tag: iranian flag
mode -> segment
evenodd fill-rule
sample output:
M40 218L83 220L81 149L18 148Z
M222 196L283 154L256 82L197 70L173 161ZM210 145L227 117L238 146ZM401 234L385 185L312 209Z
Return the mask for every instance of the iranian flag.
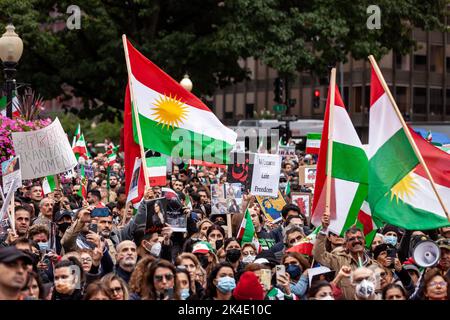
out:
M358 214L362 204L367 195L368 190L367 179L367 172L368 162L366 153L347 112L337 87L335 89L335 100L333 104L330 104L330 91L329 89L323 128L317 167L317 173L313 203L311 221L313 225L317 226L321 225L321 219L325 209L326 200L327 178L327 161L329 156L328 145L330 118L334 120L332 126L333 131L330 137L332 141L330 207L330 221L329 230L336 234L342 235L350 227L356 223ZM332 118L330 116L333 111Z
M321 228L321 226L318 226L307 236L302 239L296 244L292 247L286 250L286 252L295 252L306 255L311 256L312 256L312 253L313 247L315 243L317 235Z
M450 225L450 224L425 172L408 138L406 128L402 125L401 116L396 110L382 84L385 80L375 72L376 63L372 62L369 135L369 188L368 201L374 217L396 226L411 230L421 230L434 229ZM436 184L437 190L445 204L450 209L450 179L448 175L449 161L446 154L423 139L419 140L415 133L411 133L427 165ZM419 144L418 140L424 142Z
M51 175L44 178L42 185L44 195L46 195L54 191L56 187L56 180L54 175Z
M88 157L88 152L85 141L84 134L81 134L79 139L76 141L75 145L72 150L73 150L74 153L77 160L81 157L85 158L86 160Z
M148 175L150 182L150 186L165 186L166 184L166 175L167 169L166 158L162 157L149 157L151 158L146 158L146 164Z
M79 123L76 129L75 133L73 137L72 146L72 150L75 146L76 142L80 137L81 133L81 128L80 123Z
M241 240L241 246L245 243L252 243L254 244L256 248L258 253L262 251L259 242L257 238L256 232L251 218L249 209L247 208L244 216L238 231L237 238L239 240Z
M85 167L84 165L80 165L80 188L77 194L84 199L86 199L87 195L87 184L88 182L85 173Z
M13 118L16 118L20 116L19 103L18 99L15 93L17 91L13 91L13 95L11 103L12 103L12 114ZM0 111L1 115L6 117L7 115L6 108L7 110L7 96L4 96L0 98Z
M307 136L306 148L305 152L308 154L319 154L321 140L322 134L320 133L308 133Z
M107 157L107 166L109 167L116 163L117 159L117 151L118 151L120 146L109 146L107 151L105 154Z
M228 155L236 141L237 133L223 125L210 109L199 99L188 91L134 48L127 39L125 49L128 53L129 61L129 81L133 105L137 110L139 122L134 119L134 139L138 143L138 138L136 125L139 123L144 147L166 155L188 159L195 159L224 164L228 159Z

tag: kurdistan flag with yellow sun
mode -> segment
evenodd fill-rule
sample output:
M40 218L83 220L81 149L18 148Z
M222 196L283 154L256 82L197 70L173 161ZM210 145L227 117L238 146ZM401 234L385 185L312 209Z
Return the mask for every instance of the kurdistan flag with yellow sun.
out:
M411 230L428 230L450 225L425 173L416 156L393 106L374 69L372 68L370 105L369 146L368 154L369 162L369 191L368 200L373 217L396 226ZM450 157L430 144L426 146L426 140L418 141L417 135L412 135L430 170L439 193L448 208L450 208Z
M211 110L198 98L186 90L182 86L135 49L127 39L127 43L130 65L130 77L129 82L133 100L133 107L137 108L142 135L144 147L168 155L188 159L197 159L217 163L226 163L228 155L236 141L237 133L223 125ZM138 144L137 130L135 125L136 121L133 121L134 137Z

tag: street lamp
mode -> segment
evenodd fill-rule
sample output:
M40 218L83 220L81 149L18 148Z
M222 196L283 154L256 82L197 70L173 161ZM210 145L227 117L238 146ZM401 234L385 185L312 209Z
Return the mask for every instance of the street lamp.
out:
M181 86L185 89L190 92L192 90L193 86L193 84L191 80L190 79L188 74L185 74L183 79L180 82Z
M14 77L16 73L16 66L21 57L23 50L23 44L22 40L15 32L15 27L11 23L6 26L6 31L0 39L0 59L2 60L3 64L6 82L7 104L7 117L12 118L12 93L15 88Z

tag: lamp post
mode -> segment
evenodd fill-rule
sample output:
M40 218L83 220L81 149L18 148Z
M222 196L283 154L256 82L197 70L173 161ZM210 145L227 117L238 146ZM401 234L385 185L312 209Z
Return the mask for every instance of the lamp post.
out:
M7 107L7 117L12 118L12 94L15 89L15 82L14 77L16 73L16 66L21 57L23 50L23 44L22 39L14 32L15 28L11 23L6 26L6 31L0 39L0 58L3 63L5 77L6 81Z
M192 88L193 88L193 84L191 80L190 79L188 74L185 74L183 79L180 82L181 86L188 91L191 92Z

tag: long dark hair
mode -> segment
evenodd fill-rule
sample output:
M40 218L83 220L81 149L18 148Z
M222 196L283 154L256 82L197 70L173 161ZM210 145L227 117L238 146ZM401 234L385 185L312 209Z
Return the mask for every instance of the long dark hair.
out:
M213 281L217 276L217 275L222 268L227 267L234 271L233 267L232 266L229 262L222 262L217 265L214 268L209 275L207 281L206 291L206 295L205 296L209 298L213 298L216 297L217 293L217 289Z
M207 231L207 240L209 236L212 232L212 231L217 230L222 234L223 238L225 238L225 230L220 226L216 224L214 224L210 226Z
M408 297L406 290L400 285L395 283L389 283L382 291L382 300L386 300L386 295L388 290L395 288L395 289L399 289L402 293L405 298L405 300L409 298Z
M154 277L155 273L158 268L166 268L170 269L175 277L176 275L176 269L174 265L168 261L163 259L158 259L151 263L146 273L144 274L143 281L145 281L142 286L141 291L143 299L152 300L156 300L157 298L156 292L154 284ZM174 293L174 300L179 300L180 299L176 284L176 280L174 277L174 285L173 289Z
M45 300L46 295L46 291L44 287L41 279L38 273L32 271L28 273L28 275L27 280L24 286L21 290L22 291L26 290L29 286L32 279L35 279L37 283L39 290L39 294L38 299L43 300Z
M315 282L311 285L311 287L308 291L308 297L309 299L314 298L316 294L320 291L320 289L324 287L328 287L332 288L331 284L327 281L323 280Z

